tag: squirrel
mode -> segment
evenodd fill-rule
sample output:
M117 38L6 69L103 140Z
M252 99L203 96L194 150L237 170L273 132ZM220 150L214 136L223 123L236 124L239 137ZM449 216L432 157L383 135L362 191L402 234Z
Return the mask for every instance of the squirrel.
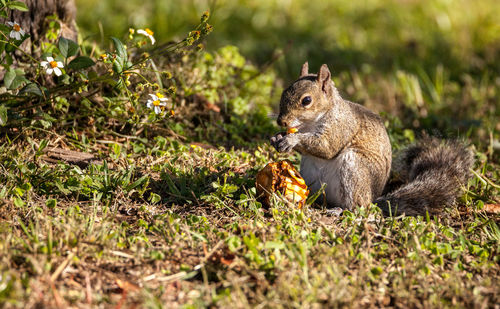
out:
M377 205L385 215L397 215L404 214L412 216L429 214L436 215L440 214L446 206L453 204L459 193L462 185L468 180L473 162L473 154L461 142L453 140L443 141L436 138L427 137L402 151L398 158L393 163L390 140L383 122L379 116L363 106L343 99L331 79L331 74L326 64L322 65L318 74L309 74L307 61L302 67L299 79L294 82L282 93L277 124L288 129L289 133L281 132L271 137L270 143L280 152L298 151L301 155L300 172L311 191L316 192L325 185L324 197L328 208L339 208L352 210L356 206L366 206L372 203ZM391 167L403 184L391 192L383 194L391 173Z

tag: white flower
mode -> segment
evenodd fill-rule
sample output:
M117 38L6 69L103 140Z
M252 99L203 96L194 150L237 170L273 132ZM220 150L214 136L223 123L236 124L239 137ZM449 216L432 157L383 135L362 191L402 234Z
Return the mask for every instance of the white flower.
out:
M46 60L47 61L42 61L41 64L45 69L47 74L52 74L53 72L58 76L62 75L62 71L59 69L64 67L62 62L56 61L51 57L47 57Z
M168 98L166 98L160 93L156 93L156 95L154 94L150 94L151 97L152 98L147 101L147 107L154 110L155 113L157 114L161 113L162 109L161 107L167 106L166 105L167 100L168 102Z
M12 29L12 30L9 35L9 37L17 40L21 40L22 36L26 35L25 34L25 32L20 26L17 22L7 22L7 25L11 27Z
M155 39L153 35L155 33L148 28L144 28L146 29L141 29L137 30L137 33L141 34L148 37L151 41L152 45L156 44L155 43Z

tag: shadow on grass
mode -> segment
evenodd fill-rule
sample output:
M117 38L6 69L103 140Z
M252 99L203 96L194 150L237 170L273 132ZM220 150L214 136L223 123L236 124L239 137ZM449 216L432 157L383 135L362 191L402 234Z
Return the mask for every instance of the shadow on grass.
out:
M164 205L178 214L209 214L216 209L227 209L229 212L235 201L239 199L240 195L245 193L245 188L250 188L254 186L254 178L250 175L244 172L236 173L227 167L217 170L211 170L206 167L195 167L190 171L186 172L172 171L166 168L162 169L160 173L160 177L151 178L146 193L143 195L151 201L154 195Z

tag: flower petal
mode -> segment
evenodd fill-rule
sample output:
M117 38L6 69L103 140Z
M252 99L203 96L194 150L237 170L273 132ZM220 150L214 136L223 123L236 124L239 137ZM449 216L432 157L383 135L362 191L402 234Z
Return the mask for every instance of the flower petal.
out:
M41 66L45 66L44 67L48 65L48 62L46 61L41 61L40 65L41 63Z
M21 36L20 32L15 32L14 35L15 35L15 39L17 40L21 40Z
M54 72L57 76L61 76L62 75L62 71L57 67L55 69L54 67Z
M46 71L46 73L50 75L51 74L52 74L54 70L51 68L47 68Z
M50 62L54 61L53 57L50 57L50 56L45 59L49 62Z
M9 21L9 22L6 23L8 26L13 27L15 23Z
M148 37L151 41L152 45L156 44L155 43L155 38L150 34L146 31L142 29L138 29L140 30L137 30L137 33Z
M154 112L157 114L161 113L161 108L159 106L155 106L154 108Z
M57 64L57 65L59 68L63 68L64 67L63 63L58 61Z

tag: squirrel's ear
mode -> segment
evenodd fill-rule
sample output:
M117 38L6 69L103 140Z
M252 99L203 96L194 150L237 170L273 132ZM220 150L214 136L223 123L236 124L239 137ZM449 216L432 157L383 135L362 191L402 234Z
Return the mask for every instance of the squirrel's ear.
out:
M322 90L326 92L327 94L331 94L331 89L330 85L331 81L331 74L326 64L323 64L321 67L319 72L317 76L317 81L321 84L322 88Z
M302 66L300 74L300 78L301 77L305 76L309 74L308 71L308 62L306 61Z

